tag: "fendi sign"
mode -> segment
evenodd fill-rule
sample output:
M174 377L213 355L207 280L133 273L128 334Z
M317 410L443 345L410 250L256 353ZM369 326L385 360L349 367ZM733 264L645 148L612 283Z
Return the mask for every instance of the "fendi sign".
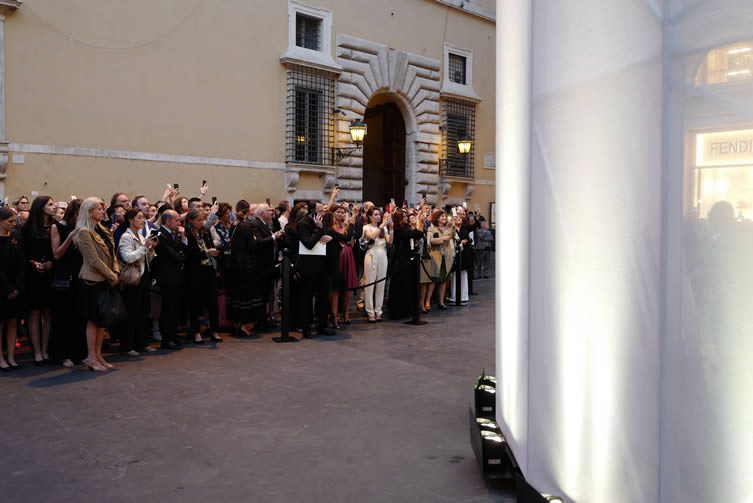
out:
M721 166L753 164L753 129L713 133L704 133L696 135L696 166Z

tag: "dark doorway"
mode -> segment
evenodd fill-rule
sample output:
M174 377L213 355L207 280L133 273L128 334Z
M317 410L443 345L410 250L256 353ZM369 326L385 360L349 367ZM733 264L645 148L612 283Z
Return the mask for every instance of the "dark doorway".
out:
M382 206L388 203L392 197L400 207L405 197L405 144L406 140L404 120L398 107L393 103L385 103L366 110L365 119L368 128L364 143L363 172L363 201L372 201L378 206Z

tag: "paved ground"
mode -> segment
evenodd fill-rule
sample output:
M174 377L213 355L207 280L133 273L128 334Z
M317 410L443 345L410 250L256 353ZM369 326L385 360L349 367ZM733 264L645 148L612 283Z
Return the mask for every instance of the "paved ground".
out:
M481 368L494 369L493 280L479 281L471 306L428 315L429 325L418 327L388 321L374 325L359 320L335 337L307 340L294 344L274 344L269 333L256 341L230 338L218 345L192 346L178 352L157 352L138 361L114 361L118 369L107 373L26 366L22 371L0 375L0 432L0 501L221 502L514 502L512 492L485 486L469 443L467 410L472 398L472 385Z

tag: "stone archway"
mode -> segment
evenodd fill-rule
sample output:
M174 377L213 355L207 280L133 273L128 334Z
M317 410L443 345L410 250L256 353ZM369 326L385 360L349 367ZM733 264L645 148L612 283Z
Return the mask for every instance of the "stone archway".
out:
M336 104L345 114L337 117L336 138L339 147L351 146L348 123L354 117L363 118L369 103L376 95L387 94L400 110L405 122L406 148L406 199L413 204L423 195L432 203L437 201L439 188L440 114L439 95L440 85L440 61L422 56L391 49L384 45L338 33L337 40L337 59L343 70L338 83ZM362 152L357 152L338 164L336 177L344 199L361 200L363 191L363 161Z

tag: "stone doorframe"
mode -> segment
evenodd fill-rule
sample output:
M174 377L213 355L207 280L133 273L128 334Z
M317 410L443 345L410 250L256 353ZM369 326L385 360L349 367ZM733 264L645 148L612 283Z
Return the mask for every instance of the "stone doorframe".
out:
M339 148L353 147L349 132L349 121L355 118L363 119L370 100L379 94L389 97L399 108L405 122L406 138L406 198L409 203L416 203L424 194L430 203L438 203L439 196L440 114L440 61L423 56L396 50L384 45L342 34L337 34L337 62L344 68L337 85L336 105L343 113L336 116L336 143ZM341 190L340 194L343 199L361 201L363 192L363 151L359 150L336 165L336 178Z

